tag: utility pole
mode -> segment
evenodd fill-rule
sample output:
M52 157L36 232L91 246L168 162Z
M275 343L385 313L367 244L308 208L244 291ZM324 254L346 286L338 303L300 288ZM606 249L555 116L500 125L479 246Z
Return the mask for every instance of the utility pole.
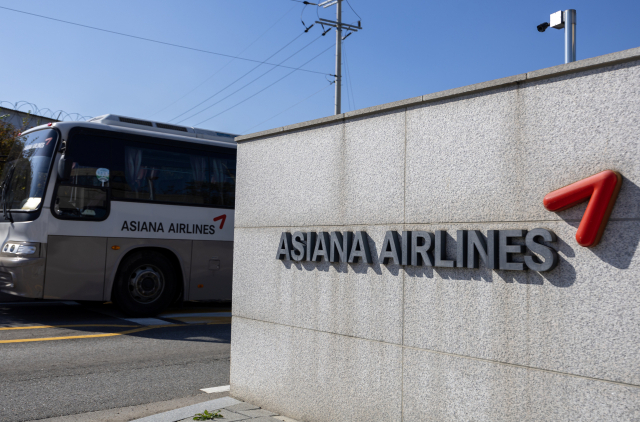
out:
M336 6L336 21L332 21L320 18L316 23L329 26L336 28L336 44L335 85L335 115L341 114L341 84L342 80L341 63L341 57L342 53L341 45L343 40L353 32L357 32L357 30L362 29L360 20L357 26L342 23L342 0L327 0L317 5L326 8L335 4ZM352 31L343 38L342 33L343 28L350 31Z
M337 24L336 29L336 58L335 73L336 77L335 82L335 115L341 114L341 84L342 80L341 69L341 60L342 28L342 0L337 0L336 9L336 20Z

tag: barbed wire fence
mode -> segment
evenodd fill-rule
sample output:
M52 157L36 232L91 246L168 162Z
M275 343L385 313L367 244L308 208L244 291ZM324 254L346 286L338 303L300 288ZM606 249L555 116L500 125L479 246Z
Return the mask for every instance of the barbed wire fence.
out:
M33 103L26 101L18 101L13 103L8 101L4 101L0 100L0 107L32 115L58 121L88 121L93 116L87 116L76 113L68 113L63 110L52 110L48 108L40 108Z
M30 102L24 101L19 101L14 103L0 100L0 170L2 170L7 160L12 147L15 141L19 138L21 133L29 129L43 124L61 121L85 121L91 118L90 116L84 116L78 113L68 113L62 110L52 110L48 108L40 108L36 105Z

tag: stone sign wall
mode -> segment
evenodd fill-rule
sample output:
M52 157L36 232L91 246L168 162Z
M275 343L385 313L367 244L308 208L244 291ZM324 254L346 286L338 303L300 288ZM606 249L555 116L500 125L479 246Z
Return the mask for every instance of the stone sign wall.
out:
M498 80L239 137L234 262L231 395L302 421L521 421L630 421L640 417L640 191L640 52L639 48ZM546 194L608 169L621 174L623 183L599 245L582 247L575 237L588 203L557 212L548 211L542 203ZM536 228L555 236L535 241L553 249L559 262L544 272L523 264L514 271L480 258L474 265L455 265L460 253L460 233L472 233L479 248L501 232L520 234L500 245L516 247L505 259L516 263L545 261L525 246L525 235ZM342 239L360 232L370 251L370 264L360 246L361 259L327 259L296 250L296 258L281 254L282 238L296 233L299 245L339 232ZM409 233L427 233L414 246L424 245L424 238L439 232L440 262L453 261L452 265L429 266L427 260L398 262L381 251L410 244Z

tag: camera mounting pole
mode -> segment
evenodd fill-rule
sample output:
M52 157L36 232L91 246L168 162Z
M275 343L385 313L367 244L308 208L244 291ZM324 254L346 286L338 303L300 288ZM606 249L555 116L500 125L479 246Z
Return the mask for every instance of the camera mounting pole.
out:
M544 32L549 26L556 29L565 29L565 63L576 61L576 9L568 9L568 10L556 12L550 15L550 23L545 22L537 26L539 32Z
M342 23L342 8L341 4L343 0L327 0L317 5L326 8L335 4L337 8L336 11L336 21L332 21L322 18L318 21L316 21L317 24L329 26L336 28L336 61L335 70L335 115L341 114L341 82L342 78L341 69L341 44L343 39L342 34L342 28L353 32L357 32L357 30L362 29L360 21L357 26Z
M563 12L565 24L565 63L573 62L576 61L576 9L568 9Z

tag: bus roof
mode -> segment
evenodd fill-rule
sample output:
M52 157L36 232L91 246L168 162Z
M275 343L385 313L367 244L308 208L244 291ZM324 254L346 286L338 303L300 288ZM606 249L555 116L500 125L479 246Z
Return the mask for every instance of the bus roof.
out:
M184 126L179 126L158 122L127 117L111 114L104 115L95 117L85 122L57 122L52 125L61 128L72 126L82 126L89 127L97 124L111 126L112 130L131 129L136 133L149 132L148 135L157 135L161 133L167 137L188 142L205 143L210 143L206 141L215 141L214 143L223 143L230 147L235 148L236 146L234 139L238 135ZM43 125L28 130L40 129Z
M238 135L185 126L181 126L158 122L111 114L107 114L91 118L88 122L98 123L107 125L128 127L143 130L156 132L169 133L176 135L227 142L234 142L234 138Z

